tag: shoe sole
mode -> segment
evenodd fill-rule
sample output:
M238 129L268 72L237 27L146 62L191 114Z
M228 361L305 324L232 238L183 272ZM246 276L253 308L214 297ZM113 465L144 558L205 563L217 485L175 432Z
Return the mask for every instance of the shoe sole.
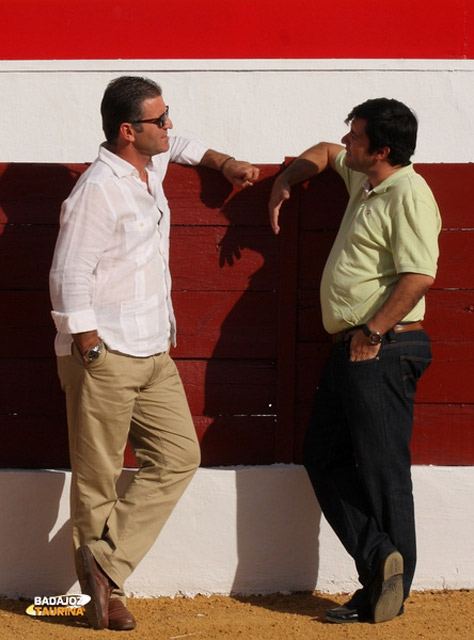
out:
M76 557L77 563L77 572L82 592L91 597L91 601L85 605L86 615L91 626L97 630L101 630L105 628L103 621L103 612L99 604L98 594L95 589L89 587L94 582L89 578L94 575L94 558L92 553L88 547L80 547L77 551Z
M400 553L396 551L386 557L381 567L379 579L380 591L373 601L373 619L375 623L385 622L394 618L398 615L403 604L403 559Z

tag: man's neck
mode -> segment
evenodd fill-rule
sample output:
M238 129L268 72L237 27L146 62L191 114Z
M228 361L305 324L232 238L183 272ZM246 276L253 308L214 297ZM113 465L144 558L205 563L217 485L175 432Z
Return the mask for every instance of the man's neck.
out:
M145 169L151 157L144 156L138 153L132 145L125 145L106 143L106 148L136 168L142 177L145 173Z
M368 178L372 189L376 187L389 177L404 167L401 165L392 165L385 162L378 165L371 170L366 174Z

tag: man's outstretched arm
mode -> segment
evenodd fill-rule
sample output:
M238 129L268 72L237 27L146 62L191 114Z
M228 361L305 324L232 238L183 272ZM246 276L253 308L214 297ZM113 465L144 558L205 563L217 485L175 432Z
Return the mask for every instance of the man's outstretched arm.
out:
M329 166L334 169L336 157L343 148L341 145L331 143L321 142L305 151L292 162L275 180L272 189L269 201L269 215L271 227L276 235L280 232L279 219L280 209L284 201L290 198L291 192L291 187L307 180L321 172Z
M257 180L259 176L260 170L249 162L236 160L227 154L224 154L211 149L208 149L202 158L199 164L202 166L220 171L227 179L232 184L244 188L253 185Z

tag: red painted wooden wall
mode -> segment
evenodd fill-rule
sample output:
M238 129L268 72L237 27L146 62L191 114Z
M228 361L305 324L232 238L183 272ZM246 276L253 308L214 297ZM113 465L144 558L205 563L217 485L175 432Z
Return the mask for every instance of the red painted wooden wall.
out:
M267 224L266 201L278 165L261 166L262 180L251 189L233 192L222 177L212 172L172 165L165 184L173 215L171 256L179 342L174 354L181 372L201 442L204 465L257 464L300 461L301 442L318 374L330 344L321 326L317 288L323 264L345 205L345 189L337 176L329 171L296 190L283 215L282 234L274 238ZM60 205L86 165L3 164L0 171L0 467L68 467L64 398L56 375L47 280L56 235ZM469 217L474 195L474 165L418 165L417 170L429 180L444 214L439 275L428 297L428 312L425 324L433 340L434 362L421 383L417 399L413 454L415 464L474 465L474 389L474 275L469 260L474 238ZM126 464L133 464L133 456L127 451Z

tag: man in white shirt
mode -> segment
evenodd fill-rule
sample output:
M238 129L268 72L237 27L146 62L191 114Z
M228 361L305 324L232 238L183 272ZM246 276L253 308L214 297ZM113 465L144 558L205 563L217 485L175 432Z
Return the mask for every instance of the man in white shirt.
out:
M221 171L232 184L244 187L254 184L259 172L255 166L209 149L197 141L167 135L172 124L159 86L149 79L123 76L110 82L100 105L106 141L100 148L98 157L80 179L62 208L59 233L50 275L52 314L58 332L55 343L59 375L66 397L72 477L71 492L71 515L78 576L83 591L92 597L86 611L90 624L97 629L129 630L137 625L132 615L126 608L123 583L152 545L200 463L199 446L179 374L169 355L169 345L175 343L175 320L172 306L169 261L170 212L162 184L169 162L204 166ZM117 497L115 485L123 466L123 454L128 439L140 468L123 496Z

